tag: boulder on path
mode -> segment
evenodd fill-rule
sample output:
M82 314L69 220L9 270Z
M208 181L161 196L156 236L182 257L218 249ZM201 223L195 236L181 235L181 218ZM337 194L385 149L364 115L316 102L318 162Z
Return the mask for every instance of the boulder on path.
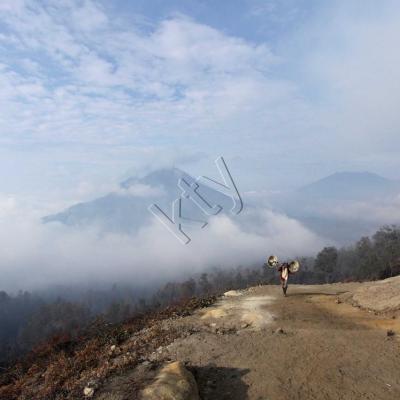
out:
M142 400L200 400L196 382L193 376L185 367L181 362L172 362L161 368L152 384L145 388L142 393Z

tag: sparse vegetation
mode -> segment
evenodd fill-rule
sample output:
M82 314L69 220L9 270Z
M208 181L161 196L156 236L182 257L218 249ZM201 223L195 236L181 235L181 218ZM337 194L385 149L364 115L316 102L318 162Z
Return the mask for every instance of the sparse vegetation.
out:
M21 376L34 376L38 378L37 387L43 387L43 398L63 398L62 391L69 391L82 372L89 367L96 369L104 361L96 355L112 343L121 344L136 331L148 325L153 326L162 317L185 313L198 306L205 305L199 300L194 300L190 303L191 298L201 298L220 294L227 290L277 282L275 271L257 266L247 268L241 267L230 270L213 269L198 276L179 282L169 282L154 292L141 292L140 296L114 285L109 292L92 290L79 301L67 301L60 298L51 301L36 294L22 292L14 297L0 291L0 360L3 364L1 379L2 393L12 387L13 392L3 398L12 399L19 392L26 389L19 380ZM302 269L291 278L291 282L311 284L344 281L381 279L400 274L400 228L396 226L384 226L371 237L363 237L355 244L344 248L326 247L313 258L300 258ZM23 361L15 363L16 359L29 351L33 350ZM138 361L132 358L122 364ZM176 306L185 303L184 309ZM96 300L101 298L101 308ZM72 353L74 362L70 366ZM9 369L4 369L8 365L14 365ZM108 373L114 368L107 367ZM121 325L117 325L122 321L128 321ZM266 249L266 253L273 250Z
M22 399L48 400L53 399L76 399L82 397L82 388L90 382L93 387L112 374L135 366L158 348L172 342L176 338L185 333L174 329L163 330L162 321L168 318L175 318L189 314L199 307L206 307L215 301L214 296L207 299L191 299L163 309L156 312L148 312L130 319L121 324L111 324L98 320L88 326L80 336L73 338L67 335L55 336L50 340L34 348L29 355L16 363L0 375L0 398L9 400Z

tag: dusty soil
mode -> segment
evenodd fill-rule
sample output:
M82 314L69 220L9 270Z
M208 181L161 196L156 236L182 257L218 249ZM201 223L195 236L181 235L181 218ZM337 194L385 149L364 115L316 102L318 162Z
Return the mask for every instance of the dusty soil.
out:
M400 276L379 281L363 283L355 286L353 290L349 292L351 301L356 304L364 308L380 312L383 312L393 310L398 310L400 305Z
M241 292L231 292L212 307L198 311L193 315L174 322L174 326L192 332L189 336L180 338L154 355L157 360L179 360L184 362L194 374L199 386L200 395L203 400L234 400L349 399L400 399L400 314L392 308L383 315L353 306L342 301L349 300L354 301L352 296L361 284L335 284L316 286L293 285L289 287L288 296L283 298L279 287L269 286L254 288ZM396 333L392 336L386 335L389 328Z
M84 390L93 388L93 400L130 400L139 398L142 389L151 385L166 361L181 361L195 375L202 400L295 400L315 400L400 399L400 277L380 282L307 286L290 284L287 298L283 297L279 286L265 286L226 293L221 299L193 300L184 306L176 307L113 327L76 344L74 349L47 347L31 361L18 364L0 379L0 399L15 400L82 399Z
M137 398L132 388L144 387L151 383L160 365L167 361L182 361L195 376L202 400L314 400L400 399L400 300L396 300L400 293L400 277L376 283L354 283L310 286L300 285L289 285L288 297L283 297L279 286L263 286L241 291L230 291L210 307L203 308L184 318L163 320L159 330L163 332L176 331L175 340L147 355L147 360L131 371L112 377L97 390L94 397L99 400L103 399L122 400Z

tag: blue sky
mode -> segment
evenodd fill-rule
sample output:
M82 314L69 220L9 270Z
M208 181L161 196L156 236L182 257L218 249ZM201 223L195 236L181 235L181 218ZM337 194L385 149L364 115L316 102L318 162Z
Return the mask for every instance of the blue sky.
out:
M0 173L2 196L19 196L28 201L58 205L95 197L110 190L123 177L159 167L177 165L194 174L215 174L213 160L220 155L224 155L241 190L272 190L296 187L336 171L349 170L369 170L393 178L398 178L400 79L399 27L400 4L393 1L217 1L59 1L3 0L0 4Z

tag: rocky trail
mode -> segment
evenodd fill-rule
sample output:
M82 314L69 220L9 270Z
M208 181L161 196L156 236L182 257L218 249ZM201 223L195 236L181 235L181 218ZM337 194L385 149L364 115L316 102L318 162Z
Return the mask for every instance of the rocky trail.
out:
M192 299L188 303L136 318L119 325L95 329L96 334L72 343L68 342L45 346L25 361L17 364L0 378L0 400L73 400L77 399L118 400L335 400L400 399L400 276L382 281L366 283L345 283L309 286L303 285L289 285L288 296L284 298L279 286L259 286L240 291L231 291L216 299Z
M231 400L352 399L389 399L398 400L400 396L400 340L399 303L393 303L399 281L395 279L396 289L390 282L386 290L375 291L373 283L369 292L375 295L375 303L381 310L362 309L362 303L357 303L356 299L362 299L370 304L372 300L365 294L366 284L339 284L314 286L290 285L287 297L283 297L279 287L273 286L258 287L239 292L230 291L211 307L200 310L189 316L175 321L165 320L163 329L167 330L172 328L187 332L172 343L152 354L151 361L159 363L180 360L193 374L196 380L200 397L204 400ZM125 395L110 397L115 391L111 382L109 387L105 386L98 398L126 399ZM196 399L193 393L170 398L161 391L147 398ZM392 297L386 294L392 290ZM385 303L382 296L387 298Z

